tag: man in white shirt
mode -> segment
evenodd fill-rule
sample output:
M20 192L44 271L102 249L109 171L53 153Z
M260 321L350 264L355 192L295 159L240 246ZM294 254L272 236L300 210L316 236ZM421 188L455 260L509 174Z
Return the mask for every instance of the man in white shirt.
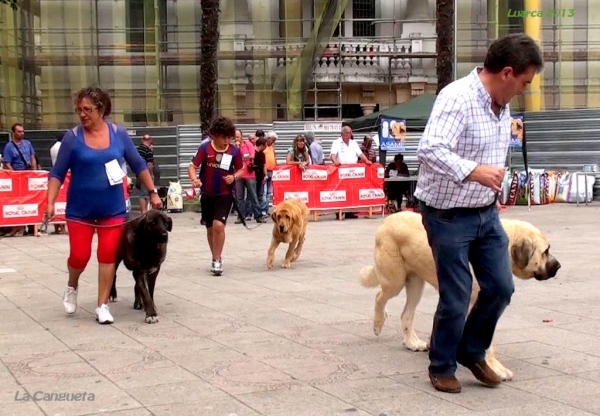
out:
M51 158L52 166L54 166L56 162L58 153L60 148L62 139L64 135L64 134L55 139L57 140L56 141L50 149L50 154Z
M332 144L330 158L333 164L337 166L347 164L356 164L360 158L365 164L373 164L366 158L357 142L352 139L352 129L348 126L343 126L341 137L335 140Z
M444 87L437 97L417 151L420 170L415 196L420 202L423 223L436 265L440 295L431 335L429 377L435 389L449 393L458 393L462 388L455 375L458 363L468 368L480 382L490 386L500 385L502 380L485 361L485 353L490 346L497 322L509 303L514 290L509 254L509 240L500 222L496 203L502 184L505 163L511 135L509 103L514 96L522 94L543 66L541 51L533 39L523 34L512 34L495 41L489 48L483 67L477 67L469 74ZM479 284L480 290L475 304L468 314L468 310L473 282L471 267Z

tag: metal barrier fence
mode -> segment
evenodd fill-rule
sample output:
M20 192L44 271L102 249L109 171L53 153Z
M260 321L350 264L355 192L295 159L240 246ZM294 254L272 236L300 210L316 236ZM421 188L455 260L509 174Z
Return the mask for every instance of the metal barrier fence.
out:
M529 167L563 171L580 171L584 165L597 164L600 160L600 109L585 109L581 110L564 110L529 113L524 116L527 135ZM187 168L201 141L200 125L180 125L167 127L128 127L131 136L137 145L145 133L153 137L155 148L155 157L161 168L161 186L167 186L169 182L179 180L184 189L190 185L187 175ZM246 138L249 133L260 129L264 131L274 130L279 137L275 147L278 164L284 164L287 151L292 145L295 136L312 130L316 138L320 140L326 161L329 157L332 142L340 136L341 122L331 121L320 122L306 121L293 121L291 122L275 122L271 124L237 124ZM51 165L49 149L59 135L63 134L65 130L26 130L26 138L32 142L43 168L49 169ZM415 171L418 166L416 151L422 132L408 132L406 137L404 159L411 171ZM523 160L520 151L511 151L508 157L509 166L523 170ZM10 137L10 132L0 132L0 154ZM594 191L595 199L600 201L600 172L598 172ZM386 162L390 163L397 152L387 152ZM364 134L356 132L353 137L361 144Z
M529 167L549 170L566 171L581 171L584 165L596 164L600 163L600 109L582 109L580 110L559 110L525 114L524 119L526 134ZM512 150L510 154L510 167L524 169L522 154L519 150ZM597 172L594 190L594 200L600 200L600 172Z

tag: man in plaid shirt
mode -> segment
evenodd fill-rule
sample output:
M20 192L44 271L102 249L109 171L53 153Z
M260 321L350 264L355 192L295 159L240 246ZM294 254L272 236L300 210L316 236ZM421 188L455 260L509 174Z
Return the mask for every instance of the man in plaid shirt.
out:
M511 133L509 102L514 96L522 94L543 66L541 51L531 38L523 34L512 34L495 41L489 48L483 67L477 67L468 75L444 87L438 95L417 151L421 169L414 197L420 201L423 222L436 264L440 297L434 320L431 338L429 376L435 390L451 393L461 392L461 386L455 375L457 362L469 369L479 381L489 386L501 385L502 379L485 363L485 352L490 346L497 322L510 300L514 289L508 250L508 238L501 225L496 204L504 174L504 169ZM472 286L471 264L481 289L471 313L467 316Z

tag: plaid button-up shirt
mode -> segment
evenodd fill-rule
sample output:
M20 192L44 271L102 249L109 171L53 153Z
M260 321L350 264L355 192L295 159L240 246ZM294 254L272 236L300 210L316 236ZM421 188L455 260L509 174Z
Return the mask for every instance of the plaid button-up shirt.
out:
M425 130L418 147L417 154L420 164L419 176L414 196L429 206L440 209L460 207L473 208L484 207L495 202L496 196L495 191L478 183L465 180L478 164L505 167L511 132L511 119L508 105L501 109L499 116L495 115L491 107L492 99L478 76L480 68L475 68L470 74L446 86L438 95Z

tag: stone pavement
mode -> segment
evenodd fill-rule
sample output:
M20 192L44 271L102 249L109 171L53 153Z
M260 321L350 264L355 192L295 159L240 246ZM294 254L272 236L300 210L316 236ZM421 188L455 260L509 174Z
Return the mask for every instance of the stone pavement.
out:
M118 416L167 415L233 416L428 415L600 415L600 303L598 230L600 225L599 205L581 206L558 204L549 206L509 208L503 215L528 220L542 229L552 242L552 252L563 264L557 278L547 282L518 281L513 301L501 319L496 337L498 358L515 373L515 379L496 389L482 388L466 370L459 370L464 392L456 396L434 392L427 378L427 353L413 353L402 348L399 329L404 293L388 303L389 318L379 338L372 334L372 313L375 291L361 287L357 281L359 268L372 262L374 232L382 218L310 223L302 257L291 269L266 270L266 253L270 241L271 223L250 231L230 223L224 258L225 275L213 278L208 271L210 257L198 214L176 214L167 260L158 281L155 296L161 321L153 326L143 323L144 312L132 310L133 280L123 268L118 278L119 302L110 305L116 323L111 326L99 326L94 319L97 286L95 254L82 277L77 314L67 317L60 300L66 280L67 236L26 237L0 240L0 415L79 415L108 414ZM420 305L415 325L423 338L429 333L437 299L437 293L428 286ZM26 394L67 394L80 400L22 400ZM286 249L281 245L277 253L278 267Z

